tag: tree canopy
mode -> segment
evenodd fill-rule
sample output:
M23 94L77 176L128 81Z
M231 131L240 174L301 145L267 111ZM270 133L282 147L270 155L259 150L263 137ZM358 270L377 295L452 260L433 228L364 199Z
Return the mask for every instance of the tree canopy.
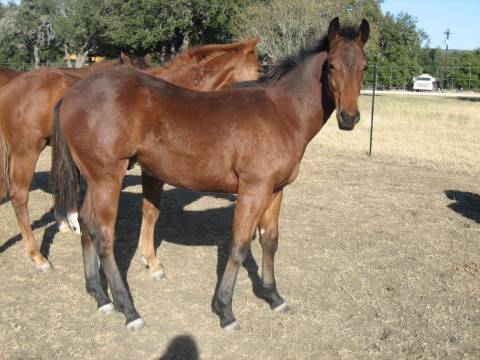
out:
M110 57L117 56L120 50L141 56L150 51L157 61L164 62L185 46L212 43L223 43L258 35L260 39L258 52L263 64L269 65L323 34L330 19L339 15L343 24L358 24L363 17L370 21L371 33L366 49L371 62L379 65L379 81L393 87L401 87L422 71L439 75L443 62L441 49L428 49L428 35L418 27L416 18L406 13L395 15L381 12L381 0L22 0L19 5L12 2L5 5L0 3L0 63L23 69L72 58L75 54L76 63L66 62L70 66L82 66L89 55L106 56ZM475 51L452 53L451 66L466 68L458 71L454 86L466 88L470 84L480 88L478 69L468 69L480 65L479 50ZM367 72L367 81L372 79L372 68Z

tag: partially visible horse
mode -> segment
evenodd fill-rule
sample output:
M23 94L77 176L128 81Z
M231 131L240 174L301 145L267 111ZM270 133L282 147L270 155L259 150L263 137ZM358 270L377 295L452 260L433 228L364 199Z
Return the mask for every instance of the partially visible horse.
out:
M146 69L151 61L150 54L144 58L132 59L122 53L120 59L108 60L82 69L70 69L44 68L19 74L0 89L0 198L4 198L8 193L12 203L28 255L42 271L47 271L51 267L49 263L40 252L31 228L27 207L29 190L38 158L41 152L49 142L53 124L53 110L56 103L74 83L98 71L122 64L127 64L141 68Z
M168 70L161 68L149 68L151 61L150 55L136 59L132 59L122 53L120 60L108 60L93 66L81 69L43 69L24 74L0 91L0 167L0 199L9 193L26 247L27 253L41 270L46 271L50 269L50 264L40 252L32 232L28 215L28 194L38 156L48 142L52 131L53 111L54 105L74 83L95 72L115 65L124 64L147 70L156 76L165 77L184 86L215 90L227 83L257 79L259 64L256 59L255 50L257 39L250 39L246 41L223 45L210 45L186 49L176 58L166 65ZM150 209L159 201L154 196L159 196L162 188L158 189L154 179L144 181L144 187L149 195L144 200L144 214L140 239L146 263L155 278L163 277L163 273L155 257L154 242L155 211ZM75 209L70 215L67 221L60 224L61 229L65 229L68 223L79 232L75 203Z
M114 257L115 227L122 180L131 159L137 160L148 179L155 179L160 186L163 182L179 187L202 191L216 191L238 194L228 261L211 307L220 318L220 326L229 329L239 328L232 311L232 298L238 270L248 254L254 230L259 226L262 251L262 296L275 311L284 311L288 307L277 291L274 273L274 257L278 244L278 220L284 187L295 180L306 147L336 109L339 129L352 130L360 118L358 99L368 59L363 48L369 36L369 23L364 19L359 28L341 27L337 17L330 23L327 35L313 46L285 59L268 75L243 87L211 92L201 92L183 88L128 67L113 68L79 82L68 91L58 109L54 125L52 174L55 180L56 214L65 220L72 203L76 205L78 178L76 165L87 182L88 188L80 214L86 288L95 299L99 309L113 307L109 297L101 285L98 267L98 258L106 276L116 308L125 315L127 329L138 330L144 325L120 274Z
M2 65L0 65L0 87L1 87L9 82L13 79L22 74L23 72L12 69Z

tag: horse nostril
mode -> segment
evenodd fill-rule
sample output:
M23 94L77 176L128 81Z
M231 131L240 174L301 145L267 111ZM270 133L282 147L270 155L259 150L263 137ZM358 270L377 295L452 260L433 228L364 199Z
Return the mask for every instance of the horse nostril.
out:
M360 119L360 114L358 111L353 114L350 114L343 110L340 113L340 117L344 123L353 125L357 123Z
M357 111L354 116L354 124L357 124L360 120L360 113L361 112Z

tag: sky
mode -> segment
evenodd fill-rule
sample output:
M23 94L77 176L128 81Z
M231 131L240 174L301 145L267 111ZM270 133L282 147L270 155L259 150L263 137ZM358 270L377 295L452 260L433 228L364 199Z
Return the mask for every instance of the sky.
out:
M445 47L444 39L445 37L444 33L448 27L451 33L449 44L450 49L472 50L480 47L480 0L384 0L382 6L383 14L387 11L397 14L403 11L408 13L418 19L418 27L423 29L430 36L430 47Z
M448 27L451 31L451 35L449 44L449 48L454 49L469 50L480 48L480 28L479 24L480 16L480 0L383 0L382 9L384 13L388 11L394 14L402 12L406 12L418 19L418 27L423 29L430 36L430 47L445 47L444 33ZM0 2L7 3L9 0L0 0ZM19 4L19 0L14 1Z

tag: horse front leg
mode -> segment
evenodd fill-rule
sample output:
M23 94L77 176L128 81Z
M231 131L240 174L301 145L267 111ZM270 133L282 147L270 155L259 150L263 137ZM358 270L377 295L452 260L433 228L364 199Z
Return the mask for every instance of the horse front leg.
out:
M160 201L164 182L147 174L142 171L142 184L144 199L143 197L142 214L142 222L139 243L143 252L142 258L145 264L150 270L152 277L157 280L164 279L165 275L162 267L155 256L154 237L155 226L160 214Z
M229 256L226 267L212 303L212 309L220 318L220 326L227 330L236 330L240 328L233 313L232 306L233 293L239 268L244 261L249 251L253 233L258 224L263 213L268 205L272 195L272 188L267 186L258 186L254 187L241 183L239 186L237 204L235 211L233 225L233 232L230 247Z

